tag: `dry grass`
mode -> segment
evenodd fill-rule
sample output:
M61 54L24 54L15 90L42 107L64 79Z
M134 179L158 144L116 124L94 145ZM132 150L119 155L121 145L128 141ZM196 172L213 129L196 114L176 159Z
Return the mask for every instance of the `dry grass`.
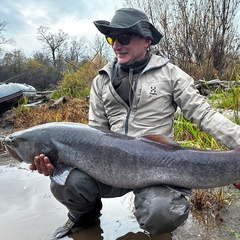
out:
M210 208L215 210L219 210L226 206L228 206L230 205L232 201L232 197L230 194L226 194L224 187L219 187L221 188L205 189L200 189L194 190L192 191L191 202L192 203L194 208L198 210L203 210L206 208Z
M50 102L46 103L38 107L27 107L21 106L13 110L13 113L7 119L13 121L15 129L23 129L40 124L51 122L73 122L88 123L88 108L89 102L79 99L67 99L66 103L61 103L53 107L49 107L53 104Z

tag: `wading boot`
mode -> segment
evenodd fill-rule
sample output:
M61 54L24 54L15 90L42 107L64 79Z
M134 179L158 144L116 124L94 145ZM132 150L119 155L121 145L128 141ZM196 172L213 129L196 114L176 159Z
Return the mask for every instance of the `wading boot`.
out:
M67 220L65 224L57 228L53 234L51 240L59 239L73 233L85 228L92 226L98 220L101 215L101 213L99 213L93 220L85 223L76 223L70 219Z

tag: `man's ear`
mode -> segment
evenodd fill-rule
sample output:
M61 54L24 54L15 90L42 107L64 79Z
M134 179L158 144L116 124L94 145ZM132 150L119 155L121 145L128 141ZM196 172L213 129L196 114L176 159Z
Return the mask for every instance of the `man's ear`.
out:
M146 38L146 42L148 43L148 47L151 45L152 41L150 38Z

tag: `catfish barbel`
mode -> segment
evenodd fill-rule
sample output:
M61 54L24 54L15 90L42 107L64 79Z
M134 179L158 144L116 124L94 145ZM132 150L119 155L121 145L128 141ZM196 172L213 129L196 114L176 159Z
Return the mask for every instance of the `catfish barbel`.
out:
M162 184L194 189L200 189L219 187L235 183L240 181L240 148L225 151L209 150L202 150L181 147L176 143L162 136L158 135L143 137L132 137L110 131L102 130L78 123L60 122L55 122L35 126L30 128L13 133L6 137L3 142L11 156L16 159L30 164L34 164L34 157L42 153L48 156L55 168L54 173L54 177L61 179L64 169L70 169L77 168L89 175L98 181L111 186L131 189Z

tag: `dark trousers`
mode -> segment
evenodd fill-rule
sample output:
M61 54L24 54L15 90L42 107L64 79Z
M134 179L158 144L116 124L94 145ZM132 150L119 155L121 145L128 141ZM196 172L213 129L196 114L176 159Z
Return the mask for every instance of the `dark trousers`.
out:
M173 231L187 219L189 211L189 203L185 197L184 192L179 189L178 190L165 186L154 186L140 189L134 189L135 198L134 200L135 210L134 214L141 228L152 234L159 234ZM80 224L86 224L94 220L98 216L102 207L101 198L106 198L119 197L133 190L113 187L100 183L78 169L74 169L69 175L64 186L58 184L51 180L51 190L56 199L68 208L69 212L68 216L73 221Z

